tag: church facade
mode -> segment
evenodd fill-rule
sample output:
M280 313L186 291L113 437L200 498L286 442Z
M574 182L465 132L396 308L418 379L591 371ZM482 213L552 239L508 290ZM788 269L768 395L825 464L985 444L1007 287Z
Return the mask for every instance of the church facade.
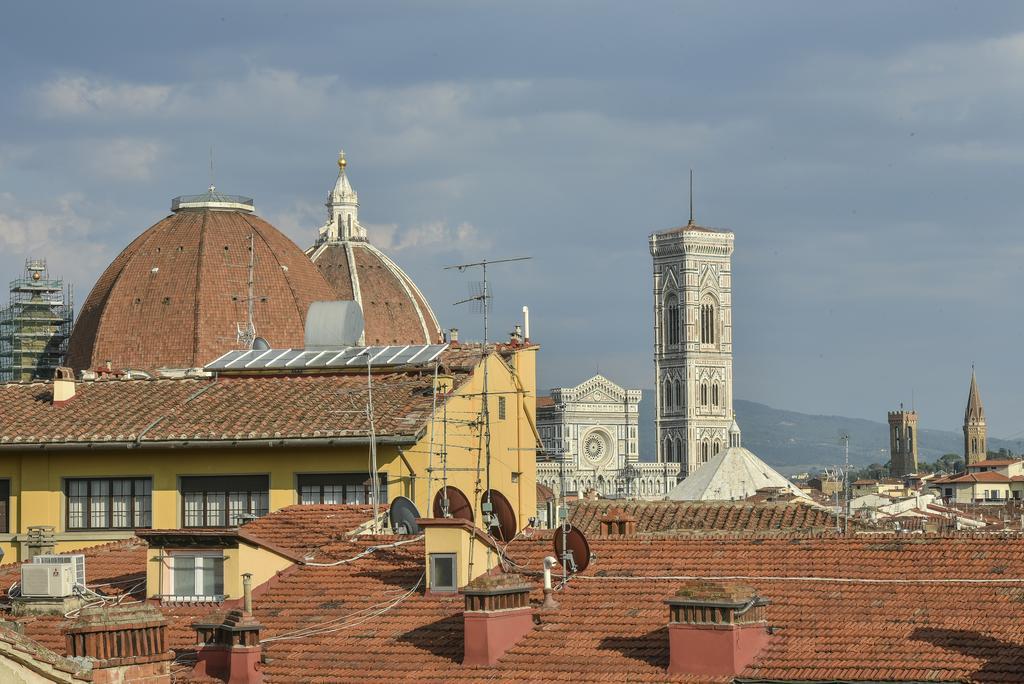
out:
M554 388L548 397L539 397L537 403L537 425L544 447L544 456L537 461L537 482L548 487L555 493L584 495L589 489L607 498L661 499L678 478L678 464L639 462L638 416L642 392L638 389L626 389L599 374L573 387Z
M659 462L679 464L680 477L686 477L727 447L733 417L732 304L731 261L734 239L733 232L701 227L691 219L688 225L652 234L648 242L653 261L654 351L657 402L656 413L657 454Z

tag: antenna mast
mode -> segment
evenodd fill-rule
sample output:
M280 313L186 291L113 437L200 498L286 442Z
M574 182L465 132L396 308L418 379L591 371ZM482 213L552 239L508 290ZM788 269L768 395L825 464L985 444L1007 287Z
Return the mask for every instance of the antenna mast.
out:
M491 439L489 405L489 386L488 359L489 355L488 340L488 314L490 295L487 273L487 265L492 264L514 262L528 260L533 257L517 257L508 259L490 260L485 259L481 261L445 267L445 271L456 269L461 272L468 268L479 267L482 273L482 285L480 293L453 304L458 305L470 302L479 302L482 310L483 324L483 347L482 351L483 373L482 402L482 417L484 436L484 446L486 482L485 494L487 501L482 504L483 510L483 518L488 534L495 521L492 514L490 471L491 471L491 452L490 445Z
M843 529L844 533L848 533L849 515L849 508L850 504L849 497L849 434L843 433L842 438L844 445L844 461L843 484L843 497L844 501L843 512Z
M693 170L691 167L689 174L689 210L690 208L689 217L689 225L694 225L694 216L693 193Z
M255 257L254 246L254 237L251 233L249 236L249 253L247 281L247 295L246 299L247 307L247 322L244 330L241 324L237 324L237 341L240 346L245 349L251 349L256 336L254 320L254 303L255 299L254 290L254 261Z

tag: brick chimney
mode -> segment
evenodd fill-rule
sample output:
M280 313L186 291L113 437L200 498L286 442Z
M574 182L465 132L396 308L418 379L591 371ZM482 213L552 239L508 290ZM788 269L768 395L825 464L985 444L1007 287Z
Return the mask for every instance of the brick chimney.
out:
M601 533L601 536L607 537L618 536L630 536L636 533L637 519L616 506L607 510L599 520Z
M94 684L122 683L155 684L171 682L170 667L174 657L166 642L166 619L155 607L144 605L87 608L64 630L68 657L89 658L92 662L92 680Z
M229 684L260 684L263 680L261 670L261 648L259 638L262 627L251 615L252 598L251 589L251 577L247 573L243 578L244 592L243 609L236 609L191 624L197 635L197 662L193 672L197 675L218 678Z
M55 372L53 386L53 396L52 405L60 407L75 397L76 389L76 385L73 372L70 368L64 367L58 367Z
M528 600L531 587L520 574L483 575L462 589L465 599L464 626L464 665L494 665L507 650L533 629L533 612Z
M769 634L765 617L765 607L770 601L758 596L753 588L739 584L695 580L687 582L673 597L666 600L670 610L669 633L669 673L728 677L738 675L749 665L768 642Z

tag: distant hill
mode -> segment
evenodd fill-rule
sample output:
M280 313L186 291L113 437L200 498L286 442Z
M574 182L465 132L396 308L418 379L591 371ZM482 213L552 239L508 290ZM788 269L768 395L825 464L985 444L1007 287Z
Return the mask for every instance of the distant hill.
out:
M889 459L888 425L882 422L836 416L812 415L773 408L763 404L736 399L734 405L743 435L743 445L781 472L790 474L824 466L843 463L843 451L839 435L850 434L850 463L859 468L872 463L886 463ZM947 453L963 454L963 434L958 432L922 429L919 435L919 458L930 462ZM655 461L654 390L644 390L640 410L641 459ZM989 438L989 449L995 451L1003 447L1018 453L1020 449L1019 443Z

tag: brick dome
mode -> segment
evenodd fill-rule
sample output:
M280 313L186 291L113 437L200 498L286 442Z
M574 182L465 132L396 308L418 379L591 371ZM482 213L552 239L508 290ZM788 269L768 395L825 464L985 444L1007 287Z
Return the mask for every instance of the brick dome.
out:
M130 368L146 369L200 367L239 345L237 325L247 328L249 243L252 236L254 258L253 319L256 334L266 339L275 348L302 347L305 316L311 302L335 299L332 288L299 247L270 224L252 213L251 200L217 194L212 190L203 196L177 198L172 204L173 213L142 233L108 266L91 291L80 312L69 343L68 365L76 369L94 368L111 361L115 369Z
M333 287L337 298L356 301L361 306L364 319L364 344L426 344L440 342L442 337L440 326L427 300L408 275L391 259L368 241L367 232L358 219L358 195L350 184L346 171L347 161L343 151L338 158L338 178L327 199L327 222L320 228L317 243L305 252Z
M411 278L386 255L367 241L349 240L345 242L332 242L324 243L309 250L310 258L327 281L333 286L335 298L358 301L363 310L365 343L369 345L379 344L394 345L438 343L442 337L440 327L430 306Z

